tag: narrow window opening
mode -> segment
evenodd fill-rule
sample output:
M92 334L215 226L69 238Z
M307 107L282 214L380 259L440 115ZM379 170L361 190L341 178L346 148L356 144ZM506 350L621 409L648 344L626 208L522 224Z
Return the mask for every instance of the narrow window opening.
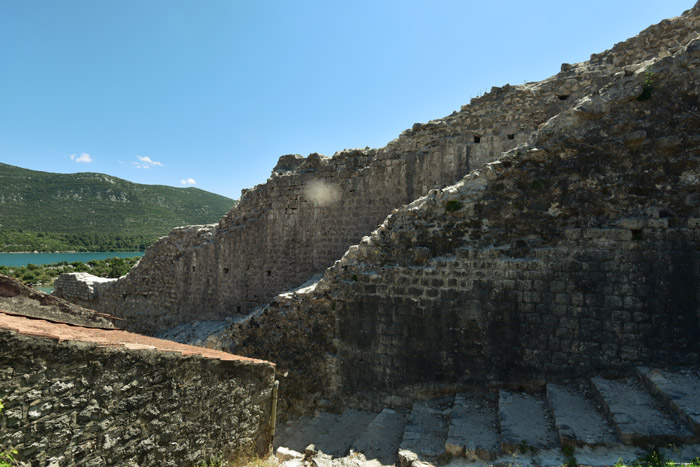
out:
M236 309L237 309L237 313L240 313L241 311L241 306L237 306Z
M473 139L474 143L480 143L481 137L480 135L474 135Z
M641 229L631 229L632 239L636 241L638 241L642 239L642 234L643 230Z
M568 99L569 97L569 95L567 94L561 94L563 95L558 95L558 99L563 101Z
M266 272L268 277L272 276L271 275L271 270L267 270Z
M514 140L514 136L516 135L513 134L508 134L507 137L508 140Z
M192 266L192 270L194 273L195 269L195 266Z
M229 268L224 268L223 270L224 274L229 274Z

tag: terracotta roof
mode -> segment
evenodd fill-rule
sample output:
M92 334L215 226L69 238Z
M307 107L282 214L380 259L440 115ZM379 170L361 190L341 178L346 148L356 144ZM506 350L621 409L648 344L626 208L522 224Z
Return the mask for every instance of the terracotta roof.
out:
M91 328L55 322L8 313L0 310L0 329L12 330L24 335L29 335L65 341L78 341L94 343L101 346L122 346L128 349L147 349L178 352L184 356L197 355L207 358L223 360L248 362L258 364L274 365L273 363L262 360L244 357L217 350L183 344L172 341L150 337L117 329L111 329Z

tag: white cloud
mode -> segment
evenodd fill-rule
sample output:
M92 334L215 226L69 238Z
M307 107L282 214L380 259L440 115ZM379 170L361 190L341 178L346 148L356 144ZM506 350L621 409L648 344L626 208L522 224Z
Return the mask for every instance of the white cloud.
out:
M129 162L134 165L138 168L147 169L157 166L165 166L160 162L154 161L147 156L137 156L138 162Z
M188 179L183 179L179 182L183 185L195 185L196 183L196 181L192 178L186 178Z
M93 161L92 157L87 153L81 153L80 155L74 154L70 154L70 159L78 163L89 163Z

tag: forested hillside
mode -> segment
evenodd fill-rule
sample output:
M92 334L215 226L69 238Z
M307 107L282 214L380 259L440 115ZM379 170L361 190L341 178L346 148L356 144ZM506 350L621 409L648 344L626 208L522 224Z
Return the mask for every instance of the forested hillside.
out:
M104 174L92 173L60 174L35 171L0 163L0 251L85 251L108 250L112 251L142 249L177 226L215 222L235 204L234 200L195 188L179 188L157 185L141 185Z

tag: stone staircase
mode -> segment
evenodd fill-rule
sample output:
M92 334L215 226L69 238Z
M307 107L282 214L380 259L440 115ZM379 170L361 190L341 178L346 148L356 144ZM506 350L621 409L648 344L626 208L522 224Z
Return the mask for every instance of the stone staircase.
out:
M342 414L320 413L312 418L303 418L278 427L275 444L278 459L286 465L346 466L351 465L401 465L401 467L447 464L477 464L563 465L575 456L578 462L587 465L612 465L620 458L629 461L642 456L649 448L663 448L667 458L688 461L700 456L700 369L671 371L639 367L635 377L618 379L594 378L566 384L547 384L545 392L535 393L501 390L496 393L460 393L450 397L415 403L410 411L385 409L378 413L348 409Z

